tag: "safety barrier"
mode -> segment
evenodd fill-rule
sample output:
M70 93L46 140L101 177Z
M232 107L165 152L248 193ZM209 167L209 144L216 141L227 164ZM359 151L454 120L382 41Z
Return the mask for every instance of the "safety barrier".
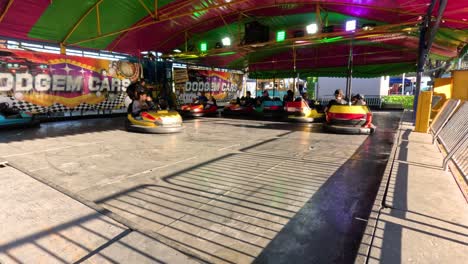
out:
M464 103L452 116L448 121L440 133L438 137L443 146L448 150L452 150L458 142L460 142L463 138L468 132L468 104Z
M456 165L459 169L464 175L467 180L468 180L468 153L468 135L466 135L464 140L457 151L454 152L453 156L453 160Z
M455 111L459 105L461 101L459 100L451 99L446 102L442 108L441 112L437 116L431 125L430 130L432 132L433 136L433 144L444 126L448 121Z
M450 160L452 160L466 179L468 175L468 103L464 102L459 108L449 109L454 106L454 103L447 104L442 111L441 116L444 112L445 120L440 116L437 124L434 123L434 129L430 129L434 133L434 138L438 140L445 149L448 155L444 158L443 165L444 169L446 169ZM433 131L441 130L436 135ZM437 129L440 124L441 128ZM452 112L451 115L447 113ZM458 102L457 105L461 103Z

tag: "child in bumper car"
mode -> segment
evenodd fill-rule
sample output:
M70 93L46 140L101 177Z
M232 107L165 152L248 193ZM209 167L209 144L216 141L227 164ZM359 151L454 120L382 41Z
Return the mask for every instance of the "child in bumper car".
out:
M147 96L145 89L141 86L136 87L135 95L136 93L135 99L132 103L132 110L131 108L132 116L136 119L142 119L141 114L141 113L155 108L155 106L153 102L151 97Z

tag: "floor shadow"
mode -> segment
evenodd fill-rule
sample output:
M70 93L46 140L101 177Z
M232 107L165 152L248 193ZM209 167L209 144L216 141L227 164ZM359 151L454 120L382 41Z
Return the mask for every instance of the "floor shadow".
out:
M81 263L97 255L103 260L113 263L119 263L112 257L102 253L103 250L114 244L118 244L123 247L128 249L154 263L164 263L161 260L128 243L122 241L121 239L133 232L127 228L105 219L101 213L93 213L71 221L65 222L59 225L53 226L45 230L22 237L8 243L0 244L0 252L5 253L8 258L18 263L23 263L22 259L25 255L17 256L14 249L28 247L28 254L35 254L38 258L51 260L52 258L55 262L68 263ZM121 231L115 236L109 236L109 230L97 230L94 227L97 223L106 224ZM91 248L89 238L104 240L103 244ZM55 243L59 243L63 246L66 246L67 250L63 250L60 246L54 247L50 247L50 243L44 243L49 239L55 240ZM79 251L88 252L82 256L73 253L69 250L75 248ZM80 234L87 238L79 238L76 234ZM80 258L73 261L73 255Z
M212 263L220 262L235 263L243 262L272 263L353 263L365 226L362 220L368 217L380 183L393 140L393 134L385 129L394 129L398 116L379 120L383 129L365 140L363 144L355 146L354 156L365 156L369 159L349 159L340 166L332 162L327 163L294 159L286 155L254 152L257 148L273 141L267 140L245 148L239 153L230 153L165 176L159 184L147 184L134 187L94 201L113 212L136 222L201 255L204 261ZM292 132L287 132L273 139L277 141ZM372 160L372 156L380 158Z
M47 138L53 138L76 135L116 130L125 130L125 117L114 117L108 118L85 119L77 121L76 120L70 121L61 121L45 123L41 124L41 126L36 128L20 128L4 130L0 130L0 143L6 143L19 141L32 140Z
M396 115L392 118L376 120L381 129L366 139L362 145L356 150L354 156L368 155L369 159L349 159L329 178L277 235L260 254L254 263L353 263L366 225L361 219L367 219L369 215L381 181L389 155L399 117ZM380 156L380 160L372 160L372 156ZM391 129L392 133L385 129Z

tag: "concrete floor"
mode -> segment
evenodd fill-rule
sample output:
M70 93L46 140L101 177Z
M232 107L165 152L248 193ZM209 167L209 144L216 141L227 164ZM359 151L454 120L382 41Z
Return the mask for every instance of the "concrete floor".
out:
M325 262L346 263L353 262L390 152L401 112L377 112L374 121L379 128L374 136L322 134L319 124L309 125L234 119L212 118L185 120L186 130L180 134L156 135L125 132L123 118L86 120L43 124L39 129L13 130L0 133L0 160L6 160L21 167L26 172L58 186L72 196L81 197L110 211L122 219L119 223L149 236L166 238L169 245L203 262L226 263L321 263ZM94 255L104 254L98 251Z

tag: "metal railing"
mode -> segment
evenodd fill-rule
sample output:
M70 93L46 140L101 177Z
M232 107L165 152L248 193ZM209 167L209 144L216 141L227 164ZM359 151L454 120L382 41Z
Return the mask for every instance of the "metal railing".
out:
M441 143L447 150L451 150L455 147L457 143L461 141L468 132L468 104L464 103L452 116L448 121L441 131L438 137Z
M455 164L464 175L466 180L468 180L467 176L468 168L468 135L465 135L465 139L464 140L460 145L459 150L454 152L453 156L453 160Z
M442 111L440 115L444 114L443 116L439 116L431 129L435 139L439 141L446 151L448 155L444 158L443 165L444 169L447 169L449 161L452 160L464 177L468 180L468 107L468 103L464 102L457 110L456 106L460 104L453 100L452 103L447 103Z
M451 99L446 102L442 108L442 109L435 119L431 125L430 129L433 135L433 144L444 126L448 121L451 117L459 105L461 101L462 100L460 100Z

